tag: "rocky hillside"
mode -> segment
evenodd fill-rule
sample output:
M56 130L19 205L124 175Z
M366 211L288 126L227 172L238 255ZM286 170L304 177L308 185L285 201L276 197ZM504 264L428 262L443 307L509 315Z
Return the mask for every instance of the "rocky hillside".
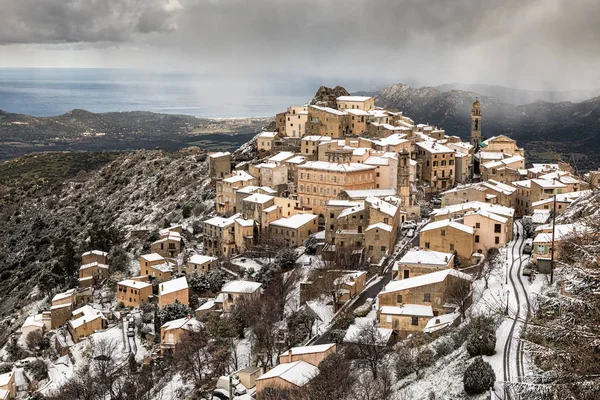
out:
M324 86L320 86L310 104L312 105L316 105L328 107L333 108L337 108L336 99L341 96L347 96L351 94L344 88L340 86L336 86L335 88L329 88Z
M529 161L549 161L559 156L569 160L575 159L577 167L582 170L596 168L600 163L600 124L600 96L580 103L563 102L553 103L538 101L530 104L518 106L506 103L491 97L479 96L483 110L483 136L488 137L504 133L516 139L527 149ZM397 84L384 88L376 97L376 105L383 107L393 108L403 111L415 121L437 125L445 129L447 134L454 135L467 139L470 133L470 110L477 93L458 90L442 91L432 87L414 88L404 84Z
M39 194L1 208L0 219L0 310L0 347L7 333L15 329L21 309L61 288L73 283L79 264L78 255L92 247L107 251L122 246L132 258L147 250L156 231L170 224L183 223L190 233L199 229L201 220L212 212L214 195L207 173L206 153L194 147L176 152L154 151L139 151L122 155L102 168L53 185Z

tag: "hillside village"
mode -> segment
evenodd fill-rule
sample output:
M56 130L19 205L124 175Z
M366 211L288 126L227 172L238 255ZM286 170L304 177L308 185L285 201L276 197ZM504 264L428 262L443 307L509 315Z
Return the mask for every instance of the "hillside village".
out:
M516 399L532 390L527 377L539 377L546 366L531 351L537 341L533 334L521 341L547 287L573 299L577 292L561 274L575 237L581 247L597 242L598 226L584 219L598 210L574 213L597 200L600 170L581 175L568 163L528 164L524 149L508 136L485 137L484 111L478 99L473 102L469 142L445 134L444 128L416 122L401 111L376 107L374 97L327 94L307 105L293 106L275 116L274 125L234 153L216 152L206 156L211 206L197 227L182 221L153 231L149 248L138 249L132 262L123 254L93 247L81 254L77 284L48 294L24 319L0 354L0 400L17 398L232 399L314 399L489 398ZM437 368L450 389L442 393L423 371ZM354 377L347 366L351 364L361 373ZM480 379L467 379L471 367Z

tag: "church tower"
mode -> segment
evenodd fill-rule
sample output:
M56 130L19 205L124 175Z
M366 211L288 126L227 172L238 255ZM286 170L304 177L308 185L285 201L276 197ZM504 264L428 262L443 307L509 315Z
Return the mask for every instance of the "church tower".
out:
M473 107L471 113L471 131L470 142L474 147L473 151L477 152L479 148L479 144L481 140L481 124L482 120L481 111L481 105L478 99L473 103Z
M410 187L410 154L405 148L402 151L398 153L398 169L397 190L397 194L401 201L401 205L405 208L412 206Z

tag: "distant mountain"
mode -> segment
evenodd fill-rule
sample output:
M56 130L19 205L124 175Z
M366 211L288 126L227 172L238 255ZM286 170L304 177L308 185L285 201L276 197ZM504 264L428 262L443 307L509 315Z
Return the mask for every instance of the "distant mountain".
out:
M451 83L438 86L434 88L445 93L454 90L458 90L477 93L483 96L492 97L510 104L517 105L522 105L532 103L540 100L554 103L567 101L576 102L581 102L594 97L600 96L600 89L572 91L537 91L517 89L494 85L476 84Z
M559 156L567 160L575 159L577 168L582 170L600 167L600 96L578 103L565 102L555 103L539 101L524 105L513 105L497 99L474 92L458 90L453 90L445 92L433 87L414 88L404 84L397 84L384 88L376 97L376 105L400 110L416 121L436 125L446 130L446 134L459 136L467 140L470 134L470 113L473 102L478 95L481 102L483 115L482 133L486 138L503 133L516 139L526 148L529 162L552 161Z
M185 115L163 114L142 111L97 113L75 109L59 116L47 117L37 117L0 111L0 161L23 155L31 152L50 151L72 151L83 150L90 151L151 149L160 148L174 151L190 145L197 145L207 149L234 149L248 140L270 122L272 118L208 119Z

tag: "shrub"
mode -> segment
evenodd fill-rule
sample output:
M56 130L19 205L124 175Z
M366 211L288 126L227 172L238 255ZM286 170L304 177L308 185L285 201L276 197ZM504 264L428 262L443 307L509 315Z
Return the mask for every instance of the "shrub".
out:
M470 329L467 341L467 350L471 357L485 355L490 356L495 354L496 337L494 320L489 317L475 317L470 325Z
M25 366L25 369L35 380L40 381L46 379L48 376L48 372L46 363L42 360L38 359L30 363Z
M484 361L481 357L477 357L474 361L465 371L463 378L464 389L467 394L471 395L484 393L487 390L494 385L496 377L494 372L490 364Z
M188 204L186 204L182 209L182 214L183 218L189 218L192 214L192 206Z
M1 364L0 365L0 375L7 373L12 371L13 365L10 363L3 363Z
M443 357L453 352L455 348L455 346L454 341L450 338L441 338L435 347L435 354L437 358Z

